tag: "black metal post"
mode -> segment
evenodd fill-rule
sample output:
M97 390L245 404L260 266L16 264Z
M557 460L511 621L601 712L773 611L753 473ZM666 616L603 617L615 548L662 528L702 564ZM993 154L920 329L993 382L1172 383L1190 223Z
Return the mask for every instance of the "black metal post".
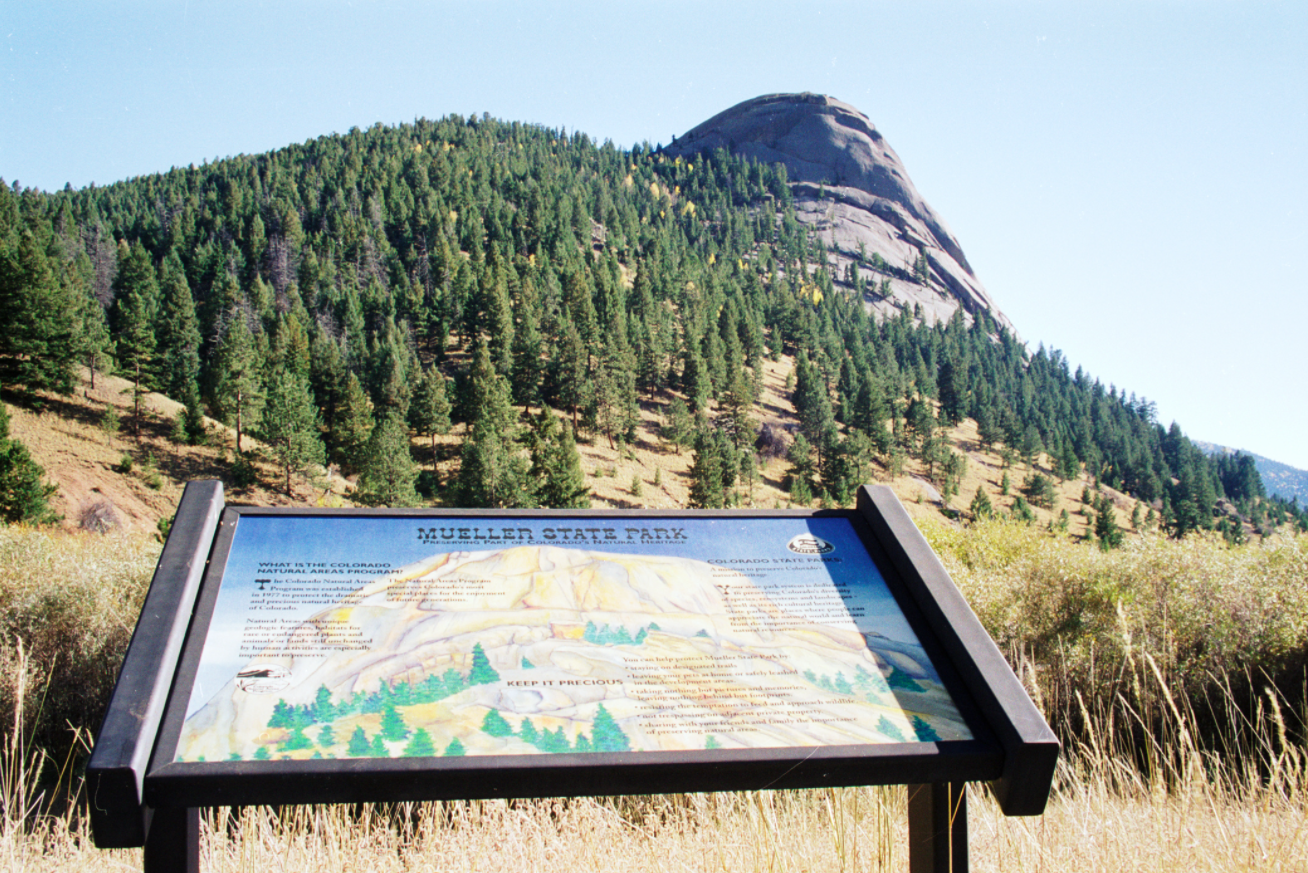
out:
M153 810L147 831L144 849L143 873L199 873L199 808L161 808Z
M968 869L966 803L966 782L907 785L909 814L909 856L911 873L965 873Z

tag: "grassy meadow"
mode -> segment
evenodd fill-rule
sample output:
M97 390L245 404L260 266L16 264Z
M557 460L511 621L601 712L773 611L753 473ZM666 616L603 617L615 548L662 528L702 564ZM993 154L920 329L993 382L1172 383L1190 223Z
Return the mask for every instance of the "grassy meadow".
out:
M1308 750L1304 742L1305 654L1308 650L1308 537L1281 537L1232 549L1211 538L1132 537L1121 550L1108 553L1019 524L995 522L963 529L926 522L923 530L1066 744L1053 797L1044 817L1010 819L976 786L968 812L974 870L1308 870ZM646 797L243 810L215 815L201 827L204 870L437 871L570 869L574 870L907 870L905 789L894 787ZM140 851L101 852L92 845L76 801L82 801L75 761L91 741L158 553L158 541L144 536L83 534L0 527L0 665L0 805L0 870L140 869Z

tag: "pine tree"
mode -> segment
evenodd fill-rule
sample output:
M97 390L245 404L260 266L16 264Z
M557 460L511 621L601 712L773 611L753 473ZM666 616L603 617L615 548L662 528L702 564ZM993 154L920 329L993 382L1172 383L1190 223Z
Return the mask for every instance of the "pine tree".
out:
M483 292L486 300L487 320L490 332L489 351L497 372L504 378L509 379L513 378L515 329L513 314L504 280L500 277L498 269L488 269L485 274L490 284Z
M358 473L363 467L367 458L369 440L375 428L371 404L357 376L351 371L345 381L344 389L339 396L339 403L332 412L328 435L331 459L347 474Z
M694 421L685 403L678 397L674 396L667 407L666 418L661 430L661 436L676 447L677 454L681 453L682 449L693 446L695 441L695 434Z
M468 394L473 421L471 436L464 444L458 479L458 493L461 506L503 508L521 505L530 499L529 489L525 488L528 466L517 445L517 415L511 404L507 382L492 368L486 343L479 340L469 384Z
M1032 472L1023 483L1023 491L1029 502L1037 506L1045 508L1051 508L1057 495L1052 482L1046 477L1041 474Z
M41 524L57 521L57 517L49 507L49 499L57 490L55 486L43 482L45 470L34 461L22 443L9 437L9 419L4 404L0 401L0 520L8 524L18 523Z
M811 444L818 445L826 434L834 425L834 417L827 388L820 372L810 363L806 353L801 350L796 361L796 384L792 400L800 420L800 428Z
M631 749L630 740L617 722L607 710L602 703L599 703L592 727L592 747L599 752L625 752Z
M941 365L937 379L941 412L944 422L952 427L958 425L965 416L967 405L965 375L961 367L951 360L947 360Z
M534 485L535 503L544 508L586 508L590 506L589 491L571 428L566 422L560 427L552 411L547 408L541 411L533 438L530 476Z
M236 428L236 451L242 453L242 437L246 430L257 427L264 402L264 396L259 375L260 366L254 340L241 310L230 311L219 340L214 367L216 375L213 396L214 407L223 420Z
M1072 442L1068 440L1063 440L1057 453L1056 468L1055 472L1061 481L1066 481L1074 478L1080 473L1080 463L1076 456Z
M280 370L271 376L262 418L261 436L277 464L284 469L286 495L292 495L291 474L302 474L314 466L324 464L325 454L320 436L318 411L313 402L307 377L291 371Z
M78 295L74 324L74 340L78 357L90 372L90 389L95 390L97 372L104 372L114 368L113 352L114 344L109 332L104 308L93 294L85 292Z
M1107 551L1119 547L1123 538L1123 534L1117 523L1115 509L1110 501L1104 499L1099 504L1094 527L1095 536L1102 550Z
M347 755L354 757L368 757L371 753L371 747L367 737L362 726L356 726L347 745Z
M559 405L570 411L574 431L578 424L579 410L587 405L592 389L589 377L588 353L579 332L571 322L565 320L556 351L548 369L553 396Z
M786 485L792 502L800 506L808 506L812 500L814 475L816 470L812 455L812 448L802 433L798 434L787 452L787 459L790 464L786 477Z
M610 449L614 449L615 437L624 442L633 438L636 425L639 421L635 377L635 361L621 332L611 328L608 340L601 351L599 365L596 369L592 396L593 410L592 416L608 441Z
M500 681L500 675L492 666L485 652L480 643L475 643L472 653L472 667L467 681L469 686L494 683Z
M455 737L448 745L444 753L445 757L458 757L466 755L466 750L459 738Z
M666 362L667 355L663 323L658 305L654 302L648 261L640 260L632 291L632 342L635 351L638 385L652 400L656 391L664 387L667 369Z
M533 405L542 403L541 386L545 373L545 367L542 358L543 342L540 330L538 307L539 303L534 284L528 276L522 280L516 311L518 322L513 335L513 394L515 402L523 405L529 415Z
M436 749L432 740L425 728L420 728L413 735L409 742L405 747L402 753L403 757L433 757L437 755Z
M431 367L425 371L414 393L409 410L409 424L419 436L430 435L431 440L433 470L436 463L436 435L448 433L450 429L450 406L447 398L445 377L437 367Z
M125 246L120 247L119 273L115 281L118 294L116 301L117 357L119 364L133 382L133 432L139 436L141 420L140 403L143 394L154 387L156 342L155 324L159 307L159 289L148 257L138 240L128 251Z
M161 389L170 397L189 405L198 396L199 386L201 337L196 316L193 298L180 257L173 250L162 264L161 293L162 297L157 330L158 371Z
M979 520L992 517L994 512L992 504L987 494L981 486L978 486L976 493L970 505L969 509L974 520Z
M692 335L687 334L684 339L685 343L681 381L681 385L689 406L696 413L706 410L712 393L712 383L710 373L699 347L699 343L695 341Z
M76 312L74 298L65 284L60 282L34 234L24 228L11 249L0 236L0 384L20 387L31 396L35 391L48 390L63 394L72 393L76 348L72 331Z
M721 455L717 445L710 433L705 429L700 432L696 442L690 474L691 482L689 499L691 508L718 509L724 507L724 473Z
M1036 518L1034 512L1028 502L1023 496L1019 495L1015 499L1011 509L1012 517L1016 520L1029 524L1034 523Z
M397 507L417 506L420 502L415 489L418 468L411 456L408 429L396 410L392 410L377 424L369 438L354 498L365 505Z
M406 738L411 734L394 705L386 705L383 710L379 736L388 741L398 741Z
M756 423L752 414L755 399L752 380L743 366L732 366L727 388L722 397L721 408L725 414L720 420L721 425L737 450L755 440Z

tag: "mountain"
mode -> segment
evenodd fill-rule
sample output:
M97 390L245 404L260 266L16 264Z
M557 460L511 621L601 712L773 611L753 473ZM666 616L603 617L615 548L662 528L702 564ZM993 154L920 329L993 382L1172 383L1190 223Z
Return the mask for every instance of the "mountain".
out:
M1050 481L1087 481L1131 497L1175 535L1214 526L1218 493L1246 505L1259 492L1254 471L1235 470L1236 495L1178 426L1160 427L1150 404L1100 382L1053 350L1030 350L991 307L950 232L912 188L900 164L861 115L824 97L753 100L686 136L687 143L739 145L730 122L775 105L773 127L752 121L759 157L713 148L706 157L596 143L585 135L478 116L380 126L104 186L48 193L0 184L0 379L19 441L40 432L43 409L70 415L91 433L41 446L80 458L87 440L112 448L92 467L140 471L147 491L161 470L185 478L214 470L236 488L268 484L293 501L310 486L323 501L344 476L358 500L379 505L578 507L595 493L613 505L638 505L649 499L704 508L772 503L848 505L859 482L920 474L952 514L975 493L967 460L998 451L994 473L1026 460L1031 481L1014 481L1041 511L1053 510ZM871 251L855 270L837 227L804 223L808 203L858 220L889 254ZM78 367L123 376L126 393L72 403ZM150 390L181 403L163 420L150 408ZM209 444L200 467L182 462L181 444ZM1007 492L1005 508L1028 518L1027 498ZM68 494L67 510L116 497ZM945 436L969 428L977 435L969 446ZM896 288L915 294L890 307ZM844 200L829 201L825 177Z
M1267 493L1288 500L1297 499L1301 506L1308 505L1308 472L1254 453L1228 447L1209 442L1196 440L1195 444L1211 456L1247 455L1252 457Z
M868 286L867 304L884 314L894 314L896 307L920 307L928 320L946 321L960 307L971 316L985 309L993 320L1012 331L1013 325L994 304L943 218L921 197L894 150L866 116L854 107L827 96L806 93L764 95L738 104L691 129L663 151L682 158L719 149L763 164L784 164L797 219L815 230L831 254L837 276L847 277L853 268Z

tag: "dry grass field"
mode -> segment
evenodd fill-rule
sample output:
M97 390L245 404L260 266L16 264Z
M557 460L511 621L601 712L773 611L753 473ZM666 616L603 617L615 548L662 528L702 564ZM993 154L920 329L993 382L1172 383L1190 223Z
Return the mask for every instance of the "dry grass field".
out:
M1233 548L1197 536L1179 544L1149 536L1110 554L1015 523L991 523L963 533L947 522L924 525L926 533L1067 744L1047 813L1039 818L1006 819L982 789L973 788L969 813L973 869L1009 871L1308 870L1308 758L1303 744L1303 704L1256 681L1250 697L1230 683L1260 665L1285 667L1308 648L1308 537ZM906 800L903 788L850 789L594 799L245 810L211 816L202 827L202 869L209 871L529 871L560 867L578 871L730 871L907 870ZM0 723L7 725L0 754L0 870L140 870L140 851L101 852L92 846L77 806L66 801L80 784L64 765L66 751L86 744L159 549L154 537L0 528L0 598L6 625L0 652ZM1228 714L1215 731L1195 708L1214 689ZM1074 628L1059 625L1060 611L1074 605L1085 621ZM1199 638L1213 643L1203 658L1195 649ZM1117 588L1093 593L1110 578Z
M966 421L950 435L969 463L958 495L946 504L913 459L896 478L877 466L872 475L893 486L1067 745L1049 808L1042 818L1006 819L981 788L970 794L972 865L976 870L1308 870L1308 769L1304 741L1308 638L1308 537L1274 537L1236 548L1198 535L1178 544L1130 525L1131 501L1105 488L1128 535L1124 548L1107 554L1085 544L1081 478L1058 484L1052 508L1035 508L1036 523L965 524L958 518L979 486L1006 512L1029 471L979 447L974 423ZM187 448L168 439L178 404L150 394L140 436L133 434L125 381L101 378L93 391L85 381L73 398L49 398L43 413L9 406L13 430L60 488L54 506L66 519L56 530L0 529L0 870L140 870L140 852L99 852L88 839L74 761L84 753L110 690L160 546L156 522L170 516L186 479L230 476L234 434L213 421L214 445ZM905 792L896 787L758 793L341 808L250 809L205 820L202 844L204 870L616 870L794 871L907 869ZM598 437L578 444L596 508L683 508L688 504L690 451L677 452L657 438L662 406L644 403L639 441L622 455ZM347 501L350 482L298 482L292 497L276 491L277 471L257 460L261 484L228 493L235 502L321 504ZM782 483L787 462L776 458L738 495L742 507L788 507ZM782 428L795 420L784 386L791 362L783 358L765 372L762 420ZM442 480L456 469L457 432L438 441ZM103 535L84 532L103 500L116 520ZM112 435L99 426L107 405L117 408L123 428ZM1046 532L1064 508L1071 516L1065 536ZM425 442L417 441L417 457L431 459ZM1034 468L1051 476L1043 455Z

